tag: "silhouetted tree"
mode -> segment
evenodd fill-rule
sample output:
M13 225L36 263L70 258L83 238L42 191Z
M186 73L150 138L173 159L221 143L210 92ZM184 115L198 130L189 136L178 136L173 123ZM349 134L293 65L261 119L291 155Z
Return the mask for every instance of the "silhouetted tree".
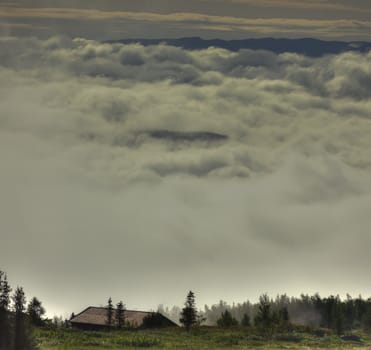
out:
M28 326L26 316L25 318L26 299L25 294L22 287L17 287L12 298L13 302L14 314L14 350L28 350L32 348L31 343L31 339L30 330Z
M363 314L362 323L362 328L367 332L371 332L371 299L368 299L368 310Z
M352 330L354 325L355 317L355 313L354 302L352 298L349 294L347 294L347 298L345 302L344 303L344 310L345 328Z
M323 299L323 311L324 309L323 316L323 325L329 329L334 328L335 324L335 315L337 303L337 299L332 295L330 297Z
M238 322L227 309L221 314L221 316L217 321L217 325L220 327L226 328L236 326L238 325Z
M282 307L279 311L279 317L280 321L287 322L289 322L289 315L287 307Z
M258 312L255 318L255 323L256 325L260 325L264 327L268 327L271 326L272 318L271 310L271 306L269 298L267 294L262 294L259 299Z
M288 329L290 325L290 321L289 314L288 310L286 306L283 307L278 310L278 325L281 329L282 330L286 330Z
M7 279L7 275L2 271L0 271L0 309L4 309L8 310L9 308L10 302L10 298L11 288L9 284Z
M35 297L33 297L29 303L27 308L27 312L33 325L35 326L39 326L43 325L43 321L41 317L45 315L45 310L41 302Z
M251 321L249 316L246 312L243 316L243 317L241 321L241 326L246 327L250 327L251 325Z
M356 318L355 316L356 322L356 326L361 326L362 322L363 324L364 317L367 312L367 302L363 299L361 295L356 299L354 301L355 310Z
M191 290L188 294L186 299L185 306L182 310L181 314L180 323L184 325L187 331L189 331L191 327L195 325L197 322L197 312L195 302L195 296L194 294Z
M271 335L273 331L273 320L271 308L271 304L269 298L267 294L260 295L258 307L258 312L254 320L255 325L266 335Z
M0 271L0 350L8 350L11 346L11 337L10 316L9 312L10 302L10 297L11 289L8 282L6 274L2 271Z
M345 320L344 305L340 302L340 298L337 302L335 309L335 314L334 319L335 317L334 323L334 327L336 331L337 335L341 335L344 333L345 327Z
M120 329L124 326L125 322L125 306L121 300L116 306L116 315L115 313L116 323L117 327Z
M107 309L107 316L106 323L110 330L111 326L112 328L113 322L113 317L114 311L113 306L112 299L111 296L108 300Z

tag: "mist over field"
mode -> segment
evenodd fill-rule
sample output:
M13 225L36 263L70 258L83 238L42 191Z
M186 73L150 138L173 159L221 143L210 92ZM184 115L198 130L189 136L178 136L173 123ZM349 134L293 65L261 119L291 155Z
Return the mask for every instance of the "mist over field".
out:
M63 36L47 39L0 37L0 153L1 164L0 199L1 265L15 283L20 280L28 294L39 295L48 310L57 313L77 311L85 306L104 304L108 296L124 300L128 308L155 309L158 304L182 304L187 290L195 290L200 306L223 299L231 301L255 300L263 292L297 295L303 292L337 293L369 296L371 201L371 54L353 53L312 58L290 53L277 55L271 52L242 50L235 52L214 48L198 51L189 51L165 45L152 46L109 44L78 38L71 40Z

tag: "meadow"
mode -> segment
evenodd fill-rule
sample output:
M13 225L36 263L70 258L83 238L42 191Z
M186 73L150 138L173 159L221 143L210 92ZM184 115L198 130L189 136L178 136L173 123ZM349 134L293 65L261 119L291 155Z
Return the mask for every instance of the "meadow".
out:
M345 341L333 334L320 334L319 330L298 329L292 332L283 334L277 334L267 338L256 334L250 330L242 328L225 329L206 327L200 327L188 333L181 329L137 330L130 330L107 332L87 332L69 329L36 329L35 334L35 340L41 350L75 350L132 349L173 350L177 349L194 350L260 349L264 350L277 349L371 349L371 336L360 332L355 333L361 337L361 342Z

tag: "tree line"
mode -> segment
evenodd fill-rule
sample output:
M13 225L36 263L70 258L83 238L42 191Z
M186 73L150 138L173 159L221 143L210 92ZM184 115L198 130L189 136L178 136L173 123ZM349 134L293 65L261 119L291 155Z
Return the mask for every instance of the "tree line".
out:
M205 325L225 327L241 326L261 328L266 330L283 329L289 329L292 324L326 328L332 330L339 334L361 328L371 333L371 298L365 299L361 297L353 298L349 295L344 299L333 295L322 298L319 294L309 295L303 294L299 297L289 297L285 294L279 295L275 298L271 298L266 294L261 295L257 303L246 302L230 305L223 300L217 304L210 306L205 305L203 310L196 310L194 293L190 291L183 309L176 307L169 309L160 305L158 310L169 318L184 324L183 319L187 318L192 325L197 325L201 319ZM192 313L189 308L195 309Z
M164 326L164 320L163 315L184 326L187 331L195 326L206 325L226 328L239 326L246 327L252 327L263 332L270 333L280 330L285 331L292 329L293 325L301 325L324 328L334 331L339 334L361 328L371 333L371 298L365 299L360 296L353 298L349 295L344 299L337 296L322 297L318 294L311 295L303 294L299 297L289 297L285 294L271 298L266 294L261 295L257 303L247 302L229 305L225 300L211 306L205 305L203 310L197 309L194 292L189 291L183 308L175 307L170 309L160 306L157 312L152 312L144 318L142 327L147 328L155 328ZM34 296L27 304L25 293L22 287L18 286L14 289L9 284L7 274L0 270L0 350L30 350L35 348L32 342L32 327L50 326L52 322L44 318L45 310L40 300ZM107 303L107 329L131 328L126 316L126 305L120 300L114 307L111 297ZM61 322L61 325L69 326L69 321Z
M42 326L44 322L42 318L45 314L45 310L40 300L34 297L27 303L25 293L22 287L18 286L13 290L8 281L7 274L3 271L0 270L0 350L31 350L35 348L32 339L32 326Z
M257 312L253 321L255 328L265 334L272 333L277 330L282 331L288 331L291 326L288 310L286 306L283 306L276 310L272 309L270 300L267 294L263 294L260 298L257 307ZM179 315L180 316L179 321L186 329L188 331L195 326L199 326L207 320L207 314L197 310L195 300L195 295L191 290L186 297L185 304ZM240 321L235 318L230 310L226 309L221 311L216 321L216 325L222 328L227 328L239 326L247 327L251 327L252 323L250 315L247 313L244 314Z

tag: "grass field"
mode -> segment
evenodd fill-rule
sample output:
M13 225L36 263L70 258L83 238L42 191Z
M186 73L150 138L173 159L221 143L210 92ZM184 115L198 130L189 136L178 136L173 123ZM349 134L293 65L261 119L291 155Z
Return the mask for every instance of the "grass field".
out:
M279 334L268 340L262 337L251 334L248 330L240 329L225 330L205 327L193 331L188 334L182 329L148 330L113 332L109 333L103 332L85 332L66 329L40 329L35 332L36 340L41 350L75 350L132 349L173 350L177 349L190 350L203 350L210 349L216 350L237 349L260 349L264 350L277 349L371 349L371 337L361 333L362 342L352 342L344 341L334 335L319 337L309 333L295 332L288 334Z

